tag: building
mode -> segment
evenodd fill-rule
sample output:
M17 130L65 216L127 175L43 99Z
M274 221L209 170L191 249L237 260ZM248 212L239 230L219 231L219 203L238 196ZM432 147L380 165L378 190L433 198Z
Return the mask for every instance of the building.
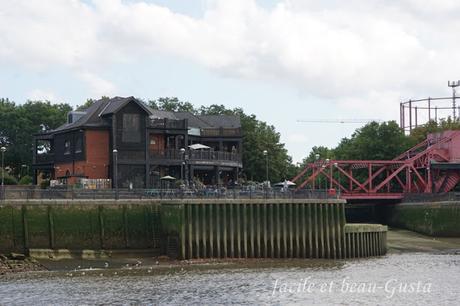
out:
M111 179L114 187L116 181L119 188L159 188L161 182L160 178L168 175L191 183L198 180L206 185L226 185L237 181L242 167L242 138L240 117L225 115L196 115L185 112L171 112L154 110L133 97L116 97L98 100L86 110L69 113L67 123L56 129L35 135L33 160L34 179L36 184L43 177L60 180L67 184L74 184L79 178L98 179Z

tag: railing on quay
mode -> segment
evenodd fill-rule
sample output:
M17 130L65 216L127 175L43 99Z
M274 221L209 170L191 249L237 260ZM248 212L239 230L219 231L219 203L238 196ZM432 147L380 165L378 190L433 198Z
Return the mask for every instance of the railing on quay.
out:
M62 199L83 199L93 200L110 199L337 199L337 195L328 194L327 190L306 190L296 191L292 190L284 191L272 189L261 190L243 189L232 189L220 188L214 189L210 188L197 190L167 189L119 189L118 192L114 189L88 189L66 188L34 189L5 189L5 194L0 194L0 200L18 200L49 199L53 200Z
M404 194L404 196L402 202L410 203L425 202L431 202L454 201L460 201L460 192L449 192L447 193L410 193Z
M186 158L191 161L228 161L241 162L241 154L230 152L219 151L201 150L190 150L186 152L182 152L176 149L166 149L160 150L150 151L150 159L160 159L177 160L181 160Z

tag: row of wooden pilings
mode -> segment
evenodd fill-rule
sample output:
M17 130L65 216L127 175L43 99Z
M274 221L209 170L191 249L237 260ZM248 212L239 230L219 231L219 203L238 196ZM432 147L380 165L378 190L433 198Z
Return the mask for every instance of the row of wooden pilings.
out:
M345 217L345 202L340 200L277 200L269 201L259 200L243 201L235 200L231 202L192 202L181 204L180 209L181 213L179 241L180 257L184 259L199 258L317 258L332 259L355 258L382 255L386 253L386 227L379 225L346 224Z

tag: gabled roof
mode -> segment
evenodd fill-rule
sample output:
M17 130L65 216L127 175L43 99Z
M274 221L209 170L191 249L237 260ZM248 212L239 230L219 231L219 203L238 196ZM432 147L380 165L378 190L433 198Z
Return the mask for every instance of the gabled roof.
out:
M134 102L149 115L151 114L151 109L147 107L144 103L137 99L131 96L132 97L125 97L127 98L119 97L118 96L108 100L106 107L103 109L99 115L101 117L115 113L126 105L131 102Z
M73 123L67 123L54 130L46 132L46 134L59 132L86 127L110 127L110 123L104 117L117 112L129 103L134 102L152 118L165 118L173 120L188 120L188 127L204 129L209 128L237 128L241 127L240 117L233 115L197 115L187 112L176 112L157 110L152 109L139 100L133 97L116 97L112 98L104 98L96 101L84 111L86 114Z
M200 128L212 128L212 126L210 125L205 121L200 118L200 117L188 112L178 112L174 114L181 120L186 119L188 120L188 125L189 127Z
M99 114L104 108L107 105L108 99L102 99L95 102L89 107L85 110L86 114L73 123L67 123L61 126L56 129L50 132L59 132L72 129L89 126L100 127L110 126L104 119L99 116Z
M199 116L198 116L201 120L207 122L210 126L214 127L233 128L240 128L241 124L240 117L235 115L201 115Z

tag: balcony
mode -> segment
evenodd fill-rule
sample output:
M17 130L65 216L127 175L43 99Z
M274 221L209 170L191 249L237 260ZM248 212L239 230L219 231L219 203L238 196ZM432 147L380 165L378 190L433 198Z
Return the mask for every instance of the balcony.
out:
M201 136L204 137L239 137L242 135L241 130L241 128L207 128L201 130Z
M35 157L35 164L50 164L54 163L54 154L52 153L46 153L42 154L36 154Z
M166 150L154 151L150 151L150 161L153 163L164 162L169 163L173 163L177 164L186 159L188 163L198 165L218 165L235 167L237 166L241 166L242 159L240 154L229 152L216 151L200 150L201 151L192 150L185 152L185 156L180 150L172 149L164 149Z
M148 126L149 128L162 129L187 129L186 120L178 120L163 118L165 119L151 119L149 122Z

